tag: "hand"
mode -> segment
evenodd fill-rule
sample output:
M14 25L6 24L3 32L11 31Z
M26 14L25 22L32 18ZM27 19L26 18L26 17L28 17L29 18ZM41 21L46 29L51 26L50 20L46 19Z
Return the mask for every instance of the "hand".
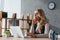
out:
M36 23L37 19L33 19L32 22L33 25Z
M30 36L33 34L28 32L27 35Z

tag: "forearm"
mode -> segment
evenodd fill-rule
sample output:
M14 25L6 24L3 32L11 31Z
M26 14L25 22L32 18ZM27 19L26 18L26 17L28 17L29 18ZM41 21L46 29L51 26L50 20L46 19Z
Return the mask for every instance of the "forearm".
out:
M49 23L45 24L45 30L44 34L48 34L49 32L49 24L47 24Z
M37 30L40 31L40 23L37 24L36 32Z
M29 33L33 33L34 30L32 29L34 29L33 26L34 25L31 25Z

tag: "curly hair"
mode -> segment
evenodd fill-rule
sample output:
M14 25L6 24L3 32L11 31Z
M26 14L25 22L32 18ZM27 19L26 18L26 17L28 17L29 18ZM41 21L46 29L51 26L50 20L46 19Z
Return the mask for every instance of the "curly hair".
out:
M44 9L39 9L35 10L37 11L36 15L38 12L39 18L40 25L38 29L39 30L40 30L44 24L45 25L47 22L48 24L48 21L43 10Z

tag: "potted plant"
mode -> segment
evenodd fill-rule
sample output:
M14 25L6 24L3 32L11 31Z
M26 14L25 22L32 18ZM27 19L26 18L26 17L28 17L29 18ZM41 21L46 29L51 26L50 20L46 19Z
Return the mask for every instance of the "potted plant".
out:
M9 37L10 35L10 30L7 30L4 32L6 37Z

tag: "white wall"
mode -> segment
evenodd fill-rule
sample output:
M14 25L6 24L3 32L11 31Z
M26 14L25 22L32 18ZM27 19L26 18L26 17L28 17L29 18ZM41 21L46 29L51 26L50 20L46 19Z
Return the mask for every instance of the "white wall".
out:
M21 8L21 0L5 0L4 3L4 7L3 11L8 12L8 18L11 18L13 13L17 13L17 18L20 18Z
M1 9L1 0L0 1L0 11Z
M0 0L0 11L2 11L4 7L4 0Z
M8 18L12 18L12 14L15 13L17 13L17 18L20 18L21 8L21 0L0 0L0 10L8 13ZM5 28L5 21L6 20L2 19L2 28ZM2 29L2 35L4 35L4 30L6 29Z

